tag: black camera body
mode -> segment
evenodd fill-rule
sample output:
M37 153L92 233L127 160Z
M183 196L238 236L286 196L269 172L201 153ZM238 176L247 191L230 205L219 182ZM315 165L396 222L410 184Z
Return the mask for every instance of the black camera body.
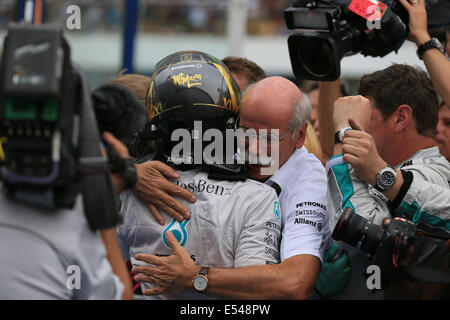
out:
M301 0L296 2L284 11L285 19L288 29L301 29L301 31L290 35L288 39L288 45L293 72L297 78L324 81L333 81L340 77L340 62L342 57L360 52L365 56L382 57L393 51L397 51L403 43L408 33L408 13L397 0Z
M79 99L77 100L78 80L70 66L70 51L61 30L51 25L42 25L39 29L32 25L11 24L6 38L0 74L0 135L6 141L3 145L5 156L1 164L0 178L14 195L47 207L58 206L71 206L74 200L75 192L67 192L67 187L77 183L77 168L78 136L80 120Z
M404 256L408 249L413 243L416 237L417 231L416 225L405 219L397 217L392 220L385 229L371 222L356 213L350 208L346 207L340 216L332 233L332 238L337 241L343 241L362 250L371 255L371 259L366 263L378 266L381 272L381 289L386 289L394 278L400 261Z
M15 200L51 209L60 208L73 208L77 195L82 194L86 219L91 229L97 230L115 227L120 221L116 199L109 173L107 160L102 154L100 147L100 140L87 82L82 72L70 59L70 48L63 36L62 29L55 25L42 25L36 26L23 23L10 25L4 44L0 74L0 179L8 196Z

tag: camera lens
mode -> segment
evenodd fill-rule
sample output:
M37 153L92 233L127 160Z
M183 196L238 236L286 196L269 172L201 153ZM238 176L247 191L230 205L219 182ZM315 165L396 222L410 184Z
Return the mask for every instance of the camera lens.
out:
M333 239L339 241L341 240L353 246L359 247L362 250L370 254L374 254L380 244L389 234L379 226L371 222L359 215L354 213L351 208L346 208L339 218L332 235Z
M322 78L329 76L333 72L335 63L333 56L332 49L326 39L316 38L307 38L306 41L302 41L298 48L298 55L304 69L313 76Z

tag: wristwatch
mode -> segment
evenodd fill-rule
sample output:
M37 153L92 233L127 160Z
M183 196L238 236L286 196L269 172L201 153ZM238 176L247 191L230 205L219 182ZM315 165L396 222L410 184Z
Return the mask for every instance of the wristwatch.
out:
M352 127L348 126L337 131L334 136L334 144L341 143L344 137L345 132L348 130L352 130Z
M207 289L208 281L207 274L209 270L209 267L201 267L200 271L197 274L194 278L192 282L193 282L193 286L196 291L200 293L205 293L206 287Z
M439 49L444 55L445 51L443 46L437 38L432 38L432 39L418 46L417 53L419 59L422 59L424 52L430 49L435 48Z
M395 168L388 164L385 168L381 169L377 174L377 181L375 186L373 187L377 190L381 192L388 190L389 188L393 186L396 180L396 172Z

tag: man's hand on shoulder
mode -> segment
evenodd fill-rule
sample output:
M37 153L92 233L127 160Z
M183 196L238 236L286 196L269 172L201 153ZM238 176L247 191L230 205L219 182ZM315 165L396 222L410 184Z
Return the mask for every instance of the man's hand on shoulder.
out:
M132 191L139 199L145 203L158 222L162 225L166 222L159 211L161 209L171 216L180 221L190 218L189 210L172 196L180 197L192 202L196 201L195 195L183 188L166 180L179 178L179 174L171 167L159 161L149 161L141 164L135 164L137 176L137 181ZM106 143L112 147L121 158L129 158L130 154L126 146L109 132L104 132L102 136ZM123 178L116 174L112 174L112 180L118 194L126 188L126 184Z
M183 188L175 184L168 181L167 178L172 179L179 178L179 174L171 167L159 161L149 161L141 164L136 164L138 179L133 192L139 199L145 203L158 222L163 225L165 223L164 219L159 211L161 209L179 221L190 218L189 210L178 201L171 196L175 196L183 198L191 202L195 202L196 198L194 194Z

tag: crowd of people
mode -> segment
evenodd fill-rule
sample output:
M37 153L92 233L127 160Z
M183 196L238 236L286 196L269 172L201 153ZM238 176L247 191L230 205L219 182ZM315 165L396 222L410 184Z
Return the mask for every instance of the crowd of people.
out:
M357 96L350 96L344 81L317 82L303 89L282 76L268 76L264 70L248 58L228 56L221 60L199 51L178 52L161 59L151 77L135 74L121 75L92 92L92 100L106 155L120 164L110 175L120 206L121 223L115 228L92 232L82 216L83 202L79 196L73 209L56 209L50 214L12 200L0 193L0 241L14 245L14 249L0 251L0 298L9 299L242 299L449 299L450 295L450 74L449 47L446 53L431 47L421 54L428 72L406 64L396 64L360 78ZM230 129L244 134L242 150L229 150L222 144L214 153L231 152L231 163L205 162L208 147L199 132L210 129L223 132ZM399 0L409 13L409 39L420 46L431 40L427 27L424 1ZM193 134L188 146L201 146L200 163L194 153L184 150L177 164L171 152L178 146L171 138L178 128ZM68 269L75 266L83 272L81 283L68 283ZM371 264L381 267L381 278L369 283Z
M222 35L226 33L227 11L230 1L206 0L173 0L169 1L157 0L139 1L139 29L144 33L181 34L207 34ZM123 17L122 10L125 6L121 0L76 0L46 0L46 22L57 23L67 18L66 8L70 5L78 5L83 13L83 31L88 32L100 31L109 32L120 32ZM291 0L247 0L246 5L248 12L248 24L247 29L249 35L273 36L286 33L282 10L290 5ZM13 20L17 11L18 2L14 0L3 0L0 4L0 28L6 29L9 21Z

